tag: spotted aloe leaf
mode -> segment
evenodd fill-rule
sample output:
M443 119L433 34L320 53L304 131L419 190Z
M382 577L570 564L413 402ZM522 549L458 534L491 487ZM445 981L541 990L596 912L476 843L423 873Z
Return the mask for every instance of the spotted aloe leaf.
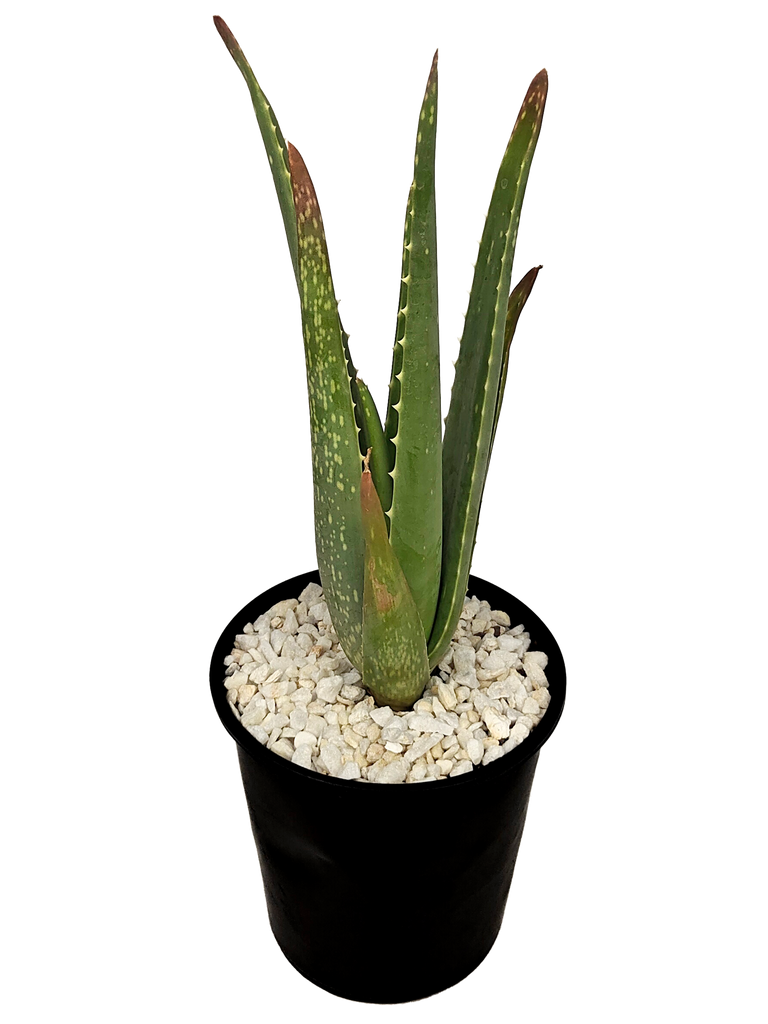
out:
M440 593L435 621L429 641L430 664L435 665L447 649L459 619L466 588L494 430L505 349L504 340L513 258L521 209L531 163L539 134L547 93L547 76L544 70L535 77L523 102L497 177L482 236L456 369L443 446L443 551Z
M414 164L414 176L409 195L405 223L399 307L385 429L391 487L380 492L389 522L389 538L411 589L427 638L431 631L439 592L442 537L441 435L435 183L434 175L437 110L437 52L427 82L419 119Z
M301 302L309 390L315 493L315 532L318 562L331 616L345 652L356 667L361 668L362 600L362 541L358 484L362 454L370 447L380 452L383 447L383 429L371 395L358 378L349 347L349 340L338 315L321 219L312 183L296 150L287 144L273 110L231 30L219 16L213 21L248 86L276 189ZM297 211L296 198L300 192L304 202L304 212Z
M389 539L383 510L366 460L360 487L360 499L365 545L362 654L363 658L362 680L379 704L387 704L397 711L410 707L423 691L429 679L429 668L425 636L412 593Z
M309 399L314 481L315 537L319 569L331 618L346 655L358 669L362 668L363 537L359 488L361 458L346 348L330 268L323 224L315 190L300 153L289 142L288 149L297 225L299 283Z
M297 234L293 196L286 143L274 113L235 37L222 18L214 16L214 24L247 84L269 162L282 215L294 271L298 279Z

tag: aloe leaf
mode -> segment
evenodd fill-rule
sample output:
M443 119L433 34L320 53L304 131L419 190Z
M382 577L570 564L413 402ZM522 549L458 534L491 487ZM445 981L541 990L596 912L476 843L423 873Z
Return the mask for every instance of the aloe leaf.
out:
M386 704L396 710L408 709L422 693L429 679L429 668L425 637L415 603L403 571L388 538L384 513L366 461L360 485L360 503L365 543L363 619L363 658L362 681L380 705Z
M309 397L313 460L316 548L321 579L332 622L346 655L358 669L362 669L363 534L359 489L361 458L345 344L331 275L322 218L314 187L299 153L289 142L288 150L297 221L299 283Z
M434 58L420 112L414 162L414 176L408 199L405 223L400 296L385 430L392 487L391 504L386 505L390 540L411 589L427 637L431 631L439 592L442 537L442 477L435 185L434 176L437 111L437 52Z
M384 428L382 427L379 406L371 386L355 364L352 348L352 335L350 331L343 330L342 334L354 409L355 418L359 431L358 439L361 458L366 455L371 446L374 451L374 483L385 488L391 481L387 475L384 442Z
M430 664L435 665L447 650L463 606L492 440L504 355L504 338L513 258L521 209L530 167L538 138L546 100L547 76L544 70L535 77L524 100L498 174L482 236L456 369L443 446L443 550L441 586L436 617L429 643Z
M247 84L268 158L282 215L294 271L298 280L297 231L287 147L275 115L236 39L227 25L219 16L214 16L214 24Z
M386 507L386 496L391 495L391 478L387 470L385 438L380 419L372 396L366 384L358 377L354 383L357 388L356 406L361 415L361 452L371 451L370 460L371 473L382 507Z
M546 263L541 262L525 268L513 286L507 306L507 319L504 330L504 354L502 366L507 368L507 375L503 379L503 386L499 388L499 395L496 402L496 413L494 433L494 453L498 442L509 385L510 372L512 368L512 353L522 317L537 287L539 280L547 267ZM485 481L485 488L493 466L493 453ZM470 573L474 567L474 563L470 568ZM475 544L475 554L478 549Z

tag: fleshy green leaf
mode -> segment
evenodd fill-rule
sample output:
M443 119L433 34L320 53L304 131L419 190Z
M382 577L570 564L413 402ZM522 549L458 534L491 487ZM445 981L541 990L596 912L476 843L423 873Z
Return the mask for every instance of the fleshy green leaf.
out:
M249 90L257 120L267 154L280 206L294 271L298 280L297 233L288 155L285 141L274 113L236 39L227 25L220 17L214 16L214 24L245 80Z
M523 197L543 115L547 89L547 76L544 70L534 78L522 106L499 170L482 236L456 369L443 446L443 555L440 593L436 617L429 643L430 663L435 665L446 651L458 621L466 589L494 428L504 354L504 338L513 258Z
M494 447L496 447L502 422L502 415L504 411L510 372L512 368L511 362L512 352L522 319L522 315L528 307L528 303L533 296L542 274L547 267L547 263L536 263L525 268L513 288L507 307L507 321L504 331L504 357L502 366L507 368L507 375L503 378L496 404L496 426L494 430ZM488 477L493 466L488 466ZM487 477L484 485L487 489Z
M361 457L345 346L329 264L323 224L314 188L300 153L289 143L288 148L297 224L299 281L309 397L313 460L316 546L320 574L330 615L345 654L356 667L362 669L363 535L359 488Z
M397 711L409 708L422 693L429 679L429 668L425 638L414 600L402 569L388 538L385 518L371 475L366 465L361 478L360 501L365 541L363 626L363 658L362 681L380 705L387 704Z
M414 163L414 177L408 200L405 222L400 297L385 431L392 484L391 503L383 505L387 511L390 540L410 586L427 637L431 631L439 592L442 537L442 476L436 218L434 170L437 112L437 52L434 58L420 113ZM389 494L382 491L382 503L388 502Z

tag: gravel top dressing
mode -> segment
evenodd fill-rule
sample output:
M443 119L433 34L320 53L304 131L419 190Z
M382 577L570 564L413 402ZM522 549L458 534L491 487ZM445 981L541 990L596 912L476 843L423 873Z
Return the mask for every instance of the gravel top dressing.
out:
M233 711L245 729L269 749L299 766L341 779L383 783L426 782L467 773L504 755L523 741L545 713L550 697L546 676L547 654L529 650L530 638L523 625L511 626L508 615L475 598L465 600L461 618L448 652L412 710L399 713L377 705L360 684L362 678L344 655L332 626L321 587L311 582L296 599L283 600L243 629L225 662L227 695Z

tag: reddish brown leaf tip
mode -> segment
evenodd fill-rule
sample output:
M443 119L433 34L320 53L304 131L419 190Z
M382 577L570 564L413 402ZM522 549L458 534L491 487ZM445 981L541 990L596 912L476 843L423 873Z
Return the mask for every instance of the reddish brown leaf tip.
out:
M547 264L542 260L538 263L532 263L524 269L517 280L516 285L521 285L525 282L530 282L535 280L543 270L546 270Z
M548 89L548 78L546 70L542 69L531 82L521 107L515 127L519 125L521 117L532 116L534 123L540 125L544 110Z
M250 76L252 76L252 72L243 52L237 40L223 19L218 16L213 16L214 24L235 63L248 82L250 87Z
M426 90L427 93L434 87L437 79L438 51L436 50L434 54L427 83Z
M287 142L289 168L293 188L294 202L299 219L304 220L309 216L319 217L319 206L313 184L310 177L302 156L292 143Z
M231 27L224 16L220 11L215 10L211 15L211 23L216 31L230 39L232 39L234 34Z

